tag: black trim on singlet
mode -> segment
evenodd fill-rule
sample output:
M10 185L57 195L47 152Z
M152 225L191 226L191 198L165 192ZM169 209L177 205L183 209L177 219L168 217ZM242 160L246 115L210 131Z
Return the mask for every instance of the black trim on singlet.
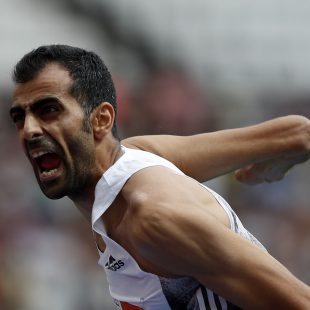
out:
M226 301L227 303L227 310L243 310L241 308L233 304L228 301Z
M205 287L201 286L201 290L203 298L205 305L206 310L211 310L211 307L210 306L208 297L207 292Z
M203 298L205 305L206 310L211 310L211 308L208 296L207 290L205 287L201 286L201 290ZM217 293L212 292L217 310L222 310L222 308L219 295L215 294ZM241 308L224 299L227 304L227 310L242 310Z
M213 295L214 299L217 309L218 309L222 310L222 308L219 298L219 296L213 292Z

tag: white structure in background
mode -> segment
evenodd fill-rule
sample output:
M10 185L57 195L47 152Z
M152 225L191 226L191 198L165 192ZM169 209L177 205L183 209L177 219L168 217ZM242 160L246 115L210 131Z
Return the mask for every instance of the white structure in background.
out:
M95 51L106 59L108 59L111 53L107 50L107 46L103 47L104 38L102 32L97 29L91 24L87 18L82 18L72 14L68 14L68 11L63 10L58 1L22 0L0 1L0 42L1 46L0 55L0 89L2 90L11 85L10 77L12 69L16 62L27 52L41 45L59 43L72 45L90 49Z
M272 87L278 87L282 89L301 90L308 90L310 78L310 62L308 58L310 54L310 3L306 1L295 2L283 0L265 0L256 2L240 0L231 1L203 0L159 0L155 1L133 0L92 0L87 2L103 3L112 9L120 25L126 31L145 31L147 37L154 41L154 47L163 58L168 53L179 59L191 70L198 74L201 78L210 79L214 78L218 83L224 83L226 87L240 87L249 86L254 90L261 90Z
M295 2L279 0L252 2L241 0L230 1L202 0L159 0L155 1L135 0L79 0L84 6L103 5L105 9L110 9L118 24L126 32L145 32L145 36L150 39L157 54L163 58L169 56L179 60L193 73L212 84L223 85L227 88L258 91L274 88L296 91L307 91L310 78L310 62L308 58L310 54L310 3L306 1ZM1 55L0 60L0 82L5 84L11 68L17 59L27 51L41 44L62 42L92 49L104 56L109 63L113 62L113 55L106 44L103 48L104 36L88 20L79 18L64 11L61 2L55 1L24 0L13 0L1 5L0 20Z
M128 80L128 83L138 82L143 77L138 55L133 55L130 50L117 46L112 46L92 19L71 13L65 8L68 3L72 2L86 8L96 5L96 9L108 10L116 25L128 38L131 33L140 33L146 39L158 58L164 60L173 60L179 63L211 93L213 92L213 99L220 111L224 109L226 113L222 120L226 126L246 125L245 121L251 114L257 122L264 118L264 114L260 106L262 94L283 93L283 97L309 93L310 65L308 58L310 54L310 2L304 0L297 2L278 0L251 2L240 0L231 1L203 0L159 0L155 1L135 0L70 0L64 1L12 0L1 5L0 16L0 37L1 41L0 74L0 91L10 85L11 70L16 61L26 52L42 44L65 43L93 50L102 56L112 71Z

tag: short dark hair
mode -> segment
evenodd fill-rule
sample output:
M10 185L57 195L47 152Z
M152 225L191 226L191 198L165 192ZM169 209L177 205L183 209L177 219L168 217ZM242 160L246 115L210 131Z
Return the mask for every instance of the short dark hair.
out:
M114 84L110 73L106 66L100 57L93 52L79 48L66 45L48 45L46 46L41 46L24 55L22 59L16 64L13 74L13 80L17 83L25 83L30 81L37 77L41 70L45 68L49 63L56 62L62 65L68 70L69 74L73 81L70 93L81 105L85 113L86 119L89 123L89 117L92 111L103 101L109 102L113 107L116 115L117 109L116 94ZM116 123L116 117L112 129L113 136L118 138Z

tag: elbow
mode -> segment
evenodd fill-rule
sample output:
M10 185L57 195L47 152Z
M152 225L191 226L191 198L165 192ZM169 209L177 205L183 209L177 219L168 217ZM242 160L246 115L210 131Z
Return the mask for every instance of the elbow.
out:
M288 145L294 154L299 153L297 154L308 156L309 158L310 152L310 120L307 118L303 116L297 115L291 115L286 117L288 126L289 126L290 130L288 134Z

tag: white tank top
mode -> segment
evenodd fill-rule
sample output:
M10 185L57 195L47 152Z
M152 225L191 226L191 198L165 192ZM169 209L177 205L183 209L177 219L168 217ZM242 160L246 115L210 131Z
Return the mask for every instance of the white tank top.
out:
M92 211L92 229L100 235L101 235L106 245L104 253L98 250L100 256L98 264L105 269L111 295L114 300L115 309L132 310L144 309L145 310L177 310L234 309L240 309L205 287L191 277L169 278L160 277L154 274L142 271L137 263L131 255L120 245L108 237L101 217L113 202L123 187L126 181L135 173L144 168L154 166L163 166L173 170L176 174L183 175L185 174L170 162L154 154L139 150L128 149L122 146L123 154L103 175L96 186L95 193L95 199ZM207 190L212 193L229 217L231 229L240 235L261 247L263 247L244 227L239 219L225 200L219 195L205 186L201 184Z

